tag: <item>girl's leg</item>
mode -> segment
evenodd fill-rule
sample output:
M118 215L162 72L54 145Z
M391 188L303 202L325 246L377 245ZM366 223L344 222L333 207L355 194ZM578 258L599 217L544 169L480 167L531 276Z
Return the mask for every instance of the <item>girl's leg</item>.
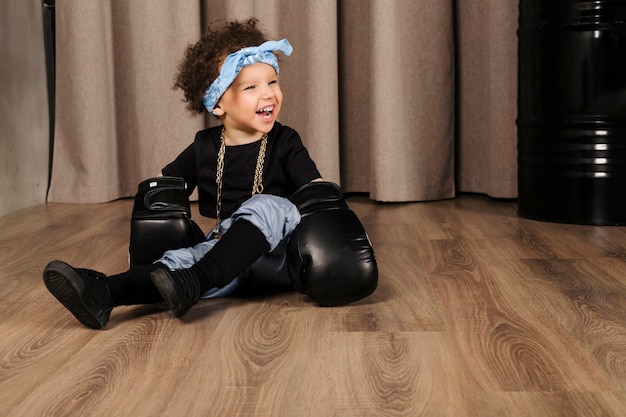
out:
M227 285L260 257L269 251L270 247L265 237L256 226L246 220L240 219L232 223L227 233L224 234L211 250L194 265L189 268L176 271L169 271L169 269L156 269L151 276L154 284L177 317L183 316L206 292L213 288L221 288Z
M191 267L173 271L162 269L154 271L151 276L156 287L177 317L183 316L209 289L223 287L230 283L262 256L275 248L290 234L300 221L300 215L297 208L287 199L269 195L256 195L247 201L235 212L231 218L224 221L227 230L208 252ZM167 253L161 261L167 265L176 254Z
M165 264L158 263L147 265L134 265L127 271L117 275L109 276L105 281L108 286L114 306L146 304L154 304L163 302L163 299L151 280L149 275L156 269L165 267Z

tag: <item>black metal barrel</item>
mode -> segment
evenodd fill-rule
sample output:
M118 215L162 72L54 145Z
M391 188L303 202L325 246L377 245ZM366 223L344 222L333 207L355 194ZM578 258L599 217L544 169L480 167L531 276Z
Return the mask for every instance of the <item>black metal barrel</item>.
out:
M518 33L519 47L518 98L518 181L519 215L537 220L596 225L625 225L626 219L626 0L583 1L579 0L520 0Z

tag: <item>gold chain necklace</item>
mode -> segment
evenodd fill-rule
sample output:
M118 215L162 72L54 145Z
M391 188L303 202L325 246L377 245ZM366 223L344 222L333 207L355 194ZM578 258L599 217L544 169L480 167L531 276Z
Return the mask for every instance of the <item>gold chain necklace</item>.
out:
M223 186L224 159L225 155L225 130L223 127L220 137L220 146L218 154L216 173L217 192L216 209L216 219L217 217L216 228L222 222L220 217ZM261 139L261 143L257 160L252 191L252 195L261 194L264 188L262 182L263 168L266 150L268 136L266 132ZM219 239L221 236L218 229L215 236Z

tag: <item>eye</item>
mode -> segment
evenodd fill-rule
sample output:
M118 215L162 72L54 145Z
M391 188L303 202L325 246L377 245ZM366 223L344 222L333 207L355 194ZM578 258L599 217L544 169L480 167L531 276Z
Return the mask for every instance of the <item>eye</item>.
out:
M251 90L255 88L255 85L250 85L248 86L247 86L243 89L246 90Z
M278 80L273 80L269 82L269 85L274 85L278 84Z

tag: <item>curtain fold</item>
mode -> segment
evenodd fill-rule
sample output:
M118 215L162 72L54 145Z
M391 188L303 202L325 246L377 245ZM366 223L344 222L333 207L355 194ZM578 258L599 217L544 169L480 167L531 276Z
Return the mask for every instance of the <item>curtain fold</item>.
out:
M371 157L370 164L370 192L374 199L384 201L405 201L450 198L454 196L454 44L452 18L452 2L445 0L417 0L412 2L396 1L392 8L387 0L372 1L372 37L370 59L372 74L372 86L369 100L370 104Z
M459 131L457 151L458 163L457 186L462 191L483 193L496 197L508 198L517 197L517 136L515 123L517 112L517 36L518 2L513 0L457 0L457 30L458 38L457 51L458 85L457 89L458 127Z
M208 118L190 117L181 102L182 94L170 88L186 45L195 41L211 22L256 17L271 38L287 37L294 47L294 55L281 60L281 83L286 101L279 121L297 129L325 178L341 184L346 191L369 192L372 199L383 201L416 201L452 198L459 191L481 192L496 197L516 197L516 47L517 3L511 0L316 0L212 0L179 2L159 0L85 2L80 0L65 0L57 4L57 80L55 146L49 201L102 202L133 195L140 180L155 174L193 140L196 131L213 122Z

